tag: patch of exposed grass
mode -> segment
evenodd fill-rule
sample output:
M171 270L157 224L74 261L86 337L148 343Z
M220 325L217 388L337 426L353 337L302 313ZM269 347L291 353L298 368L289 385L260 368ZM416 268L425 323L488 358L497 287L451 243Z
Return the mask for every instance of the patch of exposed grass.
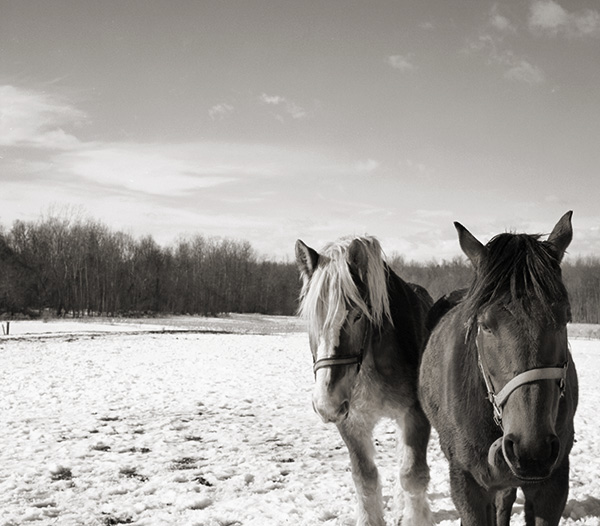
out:
M148 481L148 477L142 474L138 473L136 468L134 467L124 467L119 470L119 474L125 477L130 478L134 478L144 482Z
M64 467L58 467L58 468L51 472L51 477L52 481L69 480L73 479L72 478L72 472L70 468Z
M124 515L119 517L106 513L102 513L102 524L106 526L113 526L123 524L129 524L133 523L133 519L131 517Z
M200 484L207 487L211 487L214 485L202 476L200 475L199 475L192 478L192 481L198 482Z
M192 457L181 457L181 458L174 460L171 465L171 470L182 470L195 469L196 465L197 459Z

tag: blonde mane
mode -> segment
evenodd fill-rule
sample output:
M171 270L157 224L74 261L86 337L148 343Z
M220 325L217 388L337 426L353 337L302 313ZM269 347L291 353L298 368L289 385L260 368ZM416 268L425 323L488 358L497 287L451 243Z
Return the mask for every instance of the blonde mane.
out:
M376 238L369 236L355 238L346 237L329 244L320 252L318 265L310 279L305 277L300 299L299 313L308 323L309 334L314 338L331 327L340 312L350 304L356 305L375 326L381 327L386 318L392 324L387 286L386 269L380 244ZM367 289L367 302L363 299L351 275L347 257L348 247L355 240L362 244L368 257L366 268L360 270Z

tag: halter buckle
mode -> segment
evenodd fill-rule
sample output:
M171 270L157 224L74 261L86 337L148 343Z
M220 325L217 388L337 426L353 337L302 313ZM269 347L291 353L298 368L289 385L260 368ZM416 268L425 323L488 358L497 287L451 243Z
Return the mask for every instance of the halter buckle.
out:
M569 361L568 360L563 364L564 373L563 377L559 380L560 397L563 398L565 397L566 385L566 380Z
M495 400L491 400L492 405L493 409L493 418L495 423L498 427L502 428L502 409L496 404ZM493 394L492 397L493 399Z

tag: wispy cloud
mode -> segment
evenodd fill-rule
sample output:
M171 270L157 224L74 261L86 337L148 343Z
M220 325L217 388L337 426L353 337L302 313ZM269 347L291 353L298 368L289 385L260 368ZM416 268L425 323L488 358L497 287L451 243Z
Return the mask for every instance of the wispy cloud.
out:
M569 12L556 2L552 0L536 0L531 4L528 24L533 33L540 33L554 36L560 34L579 37L592 36L600 36L600 13L596 10L591 9Z
M220 103L211 107L208 111L209 116L213 121L218 119L220 120L230 115L234 112L234 107L227 103Z
M282 148L265 144L255 144L212 142L173 143L172 144L146 143L91 143L69 152L59 152L52 158L53 170L114 193L134 193L138 195L178 197L212 189L223 194L230 190L234 181L239 189L252 181L258 188L267 181L282 180L292 181L299 177L341 177L345 174L360 173L373 170L379 165L374 161L339 161L307 151Z
M46 94L4 87L3 93L0 170L3 175L2 221L6 224L16 219L35 220L48 205L49 197L59 206L76 206L112 227L141 235L150 233L160 242L169 242L177 235L193 232L219 236L244 236L258 249L272 252L274 242L280 254L294 245L290 240L289 225L306 219L315 209L315 192L323 192L328 203L331 197L350 196L349 185L353 188L381 166L376 159L333 155L323 151L264 144L196 141L187 143L162 143L120 142L98 139L89 141L78 135L77 124L87 117L76 106L63 99ZM331 215L344 218L344 229L335 236L352 230L358 212L372 209L372 196L366 191L365 204L357 209L348 204L337 204ZM298 111L285 97L264 94L263 103L292 114ZM59 129L72 130L69 141L55 141L53 132ZM364 215L375 221L381 214ZM315 223L327 222L326 214ZM215 118L220 118L220 108Z
M517 28L515 24L500 12L498 5L494 4L490 11L486 25L481 29L476 39L468 39L465 51L469 53L475 53L485 55L489 64L501 66L504 71L504 78L532 85L542 83L546 80L544 71L538 66L532 63L528 58L513 51L509 42L511 36L517 33Z
M434 172L433 168L421 162L417 162L409 158L404 161L399 163L400 167L404 169L404 170L408 169L411 173L415 173L419 175L430 175Z
M248 179L288 178L312 176L338 177L374 171L380 165L376 160L337 159L313 152L264 144L214 142L200 141L188 143L145 143L83 140L74 133L70 135L62 129L73 129L75 133L80 122L86 119L86 115L72 104L49 94L0 85L0 146L4 147L1 161L8 177L19 181L19 177L43 174L44 180L65 181L116 195L163 196L180 196ZM307 112L283 96L262 94L261 99L264 104L277 106L293 118L303 118ZM234 108L224 102L212 107L215 118L231 113ZM19 155L13 155L13 148L19 148Z
M284 97L276 95L268 95L264 93L260 96L261 101L267 104L277 105L282 104L286 102L286 100Z
M550 0L548 1L537 1L532 3L530 10L529 24L530 28L551 31L556 31L560 28L566 26L569 18L567 12L558 4Z
M204 165L186 148L172 146L132 144L111 144L107 143L87 146L71 152L65 152L56 156L54 160L57 169L104 188L110 191L121 191L136 192L140 195L144 194L163 195L178 195L200 189L224 184L236 180L231 175L215 166L214 171L208 166Z
M521 58L509 57L506 64L508 68L505 72L504 76L509 79L527 83L530 84L539 84L545 82L545 76L543 71L538 67Z
M436 228L439 227L440 223L445 223L450 224L455 214L451 210L443 209L436 210L426 209L416 209L411 220L413 223Z
M381 166L379 162L373 159L368 159L364 161L359 161L356 165L356 170L359 172L364 172L369 173L374 171Z
M0 89L0 146L27 146L39 148L58 149L70 149L76 147L80 141L64 128L80 126L86 119L86 115L71 105L46 93L21 89L11 85L2 85Z
M415 67L412 61L412 56L407 54L408 55L390 55L386 57L386 62L389 66L402 72L406 72L411 70Z
M502 32L515 33L517 30L516 26L510 21L507 17L500 13L498 5L494 4L492 7L489 17L489 22L491 26L498 31Z
M290 116L296 120L306 119L309 115L305 109L287 98L279 95L269 95L265 93L262 93L259 99L264 104L278 107L283 113L276 113L275 117L282 121L284 114Z

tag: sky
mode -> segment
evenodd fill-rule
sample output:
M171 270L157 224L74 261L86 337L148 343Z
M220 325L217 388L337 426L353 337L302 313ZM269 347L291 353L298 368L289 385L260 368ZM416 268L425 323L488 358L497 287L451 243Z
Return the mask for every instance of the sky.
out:
M317 249L341 236L370 234L379 238L386 254L423 262L450 259L460 254L453 222L458 220L484 243L499 232L549 233L562 214L573 209L574 238L568 258L600 254L600 0L459 1L342 1L192 0L62 1L0 0L0 223L7 232L15 220L35 221L52 214L89 218L138 237L150 235L164 247L198 234L249 241L260 256L292 262L296 238Z

